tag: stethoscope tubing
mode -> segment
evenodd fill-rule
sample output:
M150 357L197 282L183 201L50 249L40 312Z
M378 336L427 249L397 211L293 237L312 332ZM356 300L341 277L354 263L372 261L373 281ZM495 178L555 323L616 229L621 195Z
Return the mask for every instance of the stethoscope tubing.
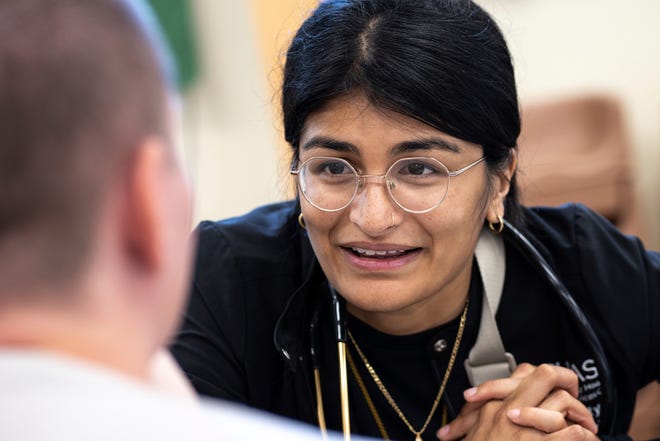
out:
M617 411L617 393L612 372L604 350L596 333L582 310L546 260L525 236L521 232L504 219L504 238L515 248L541 273L556 292L572 319L578 326L591 349L596 362L600 369L600 375L604 385L602 401L603 407L601 413L599 433L604 434L609 434L613 432ZM350 440L350 426L345 356L347 331L345 305L342 298L338 295L332 286L330 286L334 331L340 362L340 387L342 414L342 427L345 441ZM317 348L318 342L318 331L317 327L318 315L316 313L311 326L311 350L317 393L317 405L322 408L317 411L322 431L325 435L325 419L323 415L322 402L320 395L320 379Z
M546 260L525 236L521 232L504 219L505 231L504 237L509 243L525 256L527 261L534 265L544 276L556 292L572 319L578 326L591 349L596 362L600 369L600 375L604 385L603 389L603 396L601 402L603 406L601 413L599 433L604 434L609 434L613 432L617 411L617 392L611 368L602 345L596 333L582 310Z

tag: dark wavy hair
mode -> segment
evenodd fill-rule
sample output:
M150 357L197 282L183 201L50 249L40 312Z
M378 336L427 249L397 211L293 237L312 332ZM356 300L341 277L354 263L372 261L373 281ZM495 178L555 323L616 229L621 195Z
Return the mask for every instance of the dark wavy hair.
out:
M520 131L520 118L514 72L509 51L501 32L489 14L470 0L324 0L295 34L287 53L282 92L282 104L285 138L293 149L293 160L297 160L301 132L308 116L339 96L354 93L361 93L376 107L388 109L413 118L457 138L481 145L491 174L497 173L509 162ZM522 218L514 174L505 204L506 216L511 223L520 224Z

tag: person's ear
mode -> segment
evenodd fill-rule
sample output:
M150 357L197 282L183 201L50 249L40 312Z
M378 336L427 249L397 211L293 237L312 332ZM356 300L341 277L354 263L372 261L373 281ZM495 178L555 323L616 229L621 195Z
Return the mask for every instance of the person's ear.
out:
M155 270L162 264L163 254L163 221L162 216L165 197L161 194L164 190L162 183L163 170L167 165L168 158L165 146L159 138L152 137L145 140L135 151L131 156L126 183L124 234L127 252L132 260L147 270Z
M492 177L492 193L490 202L487 213L487 221L496 224L499 222L499 216L505 217L504 202L511 186L511 180L516 170L517 164L517 151L515 148L510 150L509 158L505 166Z

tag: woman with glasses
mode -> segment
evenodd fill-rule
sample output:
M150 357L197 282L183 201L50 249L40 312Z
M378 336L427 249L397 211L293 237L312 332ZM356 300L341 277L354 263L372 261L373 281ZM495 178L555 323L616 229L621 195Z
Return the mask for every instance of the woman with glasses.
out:
M292 201L262 207L240 218L201 224L195 281L188 313L172 350L200 394L228 399L324 427L388 439L514 439L595 439L593 418L608 425L599 435L622 434L627 430L637 389L660 377L660 279L660 255L644 250L637 240L623 236L606 221L582 206L528 209L518 204L516 185L516 147L520 121L513 68L507 47L497 25L479 6L468 0L323 0L295 35L287 54L282 95L285 136L293 151L291 173L296 180L298 197ZM504 370L487 377L475 368L472 357L488 321L496 328L498 337L482 347L505 347ZM555 275L546 280L526 255L501 236L519 230ZM560 282L573 296L580 325L589 327L599 343L590 346L548 280ZM504 244L490 265L474 257L482 238ZM499 276L501 294L489 316L485 293Z

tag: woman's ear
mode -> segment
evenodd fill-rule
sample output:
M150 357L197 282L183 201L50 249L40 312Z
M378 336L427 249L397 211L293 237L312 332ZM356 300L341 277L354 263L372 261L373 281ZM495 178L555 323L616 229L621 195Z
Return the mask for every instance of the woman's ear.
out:
M517 149L513 148L510 151L508 160L504 167L495 174L492 178L492 188L493 190L487 214L487 220L492 223L496 223L499 222L498 216L504 217L505 213L504 204L505 199L508 194L510 187L512 178L516 170L517 164Z

